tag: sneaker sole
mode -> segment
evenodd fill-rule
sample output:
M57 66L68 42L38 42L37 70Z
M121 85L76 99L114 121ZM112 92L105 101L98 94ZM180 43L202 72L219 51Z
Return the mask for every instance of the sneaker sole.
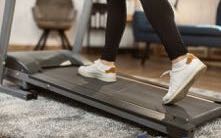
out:
M78 75L79 74L84 77L89 78L93 78L106 82L115 82L118 80L111 78L109 78L94 74L90 74L86 72L78 71Z
M189 90L192 86L196 80L198 80L202 73L203 74L205 71L206 73L207 68L204 64L201 68L192 74L188 80L186 81L185 85L182 86L179 91L176 92L175 95L173 95L171 99L163 103L166 105L174 104L175 103L185 98L187 95L189 91Z

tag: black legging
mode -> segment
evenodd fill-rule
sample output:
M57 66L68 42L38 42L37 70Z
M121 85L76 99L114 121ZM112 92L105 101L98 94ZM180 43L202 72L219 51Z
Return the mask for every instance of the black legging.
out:
M146 15L151 24L160 37L163 44L164 45L170 59L172 60L180 56L184 55L188 52L183 42L174 20L174 13L172 8L168 0L140 0L141 2ZM125 28L126 20L126 1L124 0L107 0L108 10L108 15L107 22L105 46L102 52L102 54L101 59L109 61L115 61L120 42Z

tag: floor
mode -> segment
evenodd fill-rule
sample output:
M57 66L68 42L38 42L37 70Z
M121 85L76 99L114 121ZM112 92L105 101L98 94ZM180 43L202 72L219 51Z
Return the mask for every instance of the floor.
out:
M163 57L161 57L151 56L149 60L148 59L144 66L140 66L140 60L138 59L133 58L130 54L120 54L117 59L117 63L118 71L121 72L132 75L134 75L151 78L157 79L161 81L165 81L168 82L169 78L168 76L163 78L160 78L161 74L165 71L170 69L170 62L167 58ZM207 72L195 83L193 87L201 88L202 89L206 89L214 91L221 92L221 67L213 66L209 66ZM92 54L85 54L85 56L92 60L99 58L99 54L94 54L90 53Z
M38 100L25 101L5 94L0 93L0 138L132 138L144 131L140 128L117 119L113 119L110 115L101 112L97 110L86 105L81 104L72 100L59 96L44 92L39 96Z

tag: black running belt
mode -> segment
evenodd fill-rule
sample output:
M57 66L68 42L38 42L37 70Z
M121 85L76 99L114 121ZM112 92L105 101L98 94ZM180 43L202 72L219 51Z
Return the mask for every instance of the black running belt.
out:
M175 123L174 125L184 124L189 123L193 124L197 126L202 123L221 115L221 106L212 102L191 97L187 97L183 100L172 106L164 106L162 103L162 97L166 94L167 90L165 88L159 87L153 85L140 82L132 79L126 78L119 76L118 81L113 83L106 83L95 79L85 78L78 75L76 67L66 67L64 68L59 68L44 70L44 72L31 76L31 78L40 81L45 82L50 85L58 88L63 89L73 94L78 94L83 97L89 98L101 103L114 107L133 114L162 123L162 124ZM173 121L175 119L178 121Z

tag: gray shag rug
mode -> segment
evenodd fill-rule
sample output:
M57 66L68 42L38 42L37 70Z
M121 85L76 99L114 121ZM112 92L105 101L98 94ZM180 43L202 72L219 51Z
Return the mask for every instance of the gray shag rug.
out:
M49 94L41 94L37 100L26 101L4 94L0 93L0 138L41 138L45 137L50 138L113 138L129 138L136 137L138 134L146 132L150 133L150 131L146 129L139 126L121 119L112 116L103 112L82 104L73 101L66 98L55 95ZM221 118L216 120L215 120L198 129L195 134L195 137L200 138L221 138ZM151 132L156 137L160 135L155 133L156 132Z

